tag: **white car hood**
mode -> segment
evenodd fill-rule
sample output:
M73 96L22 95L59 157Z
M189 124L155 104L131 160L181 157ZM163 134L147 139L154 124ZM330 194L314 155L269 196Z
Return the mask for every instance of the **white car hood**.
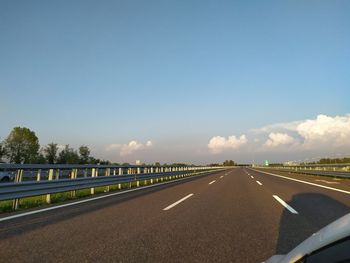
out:
M286 255L275 255L266 261L266 263L287 263L294 262L298 260L308 254L325 246L343 238L350 236L350 213L349 213L320 230L304 241Z

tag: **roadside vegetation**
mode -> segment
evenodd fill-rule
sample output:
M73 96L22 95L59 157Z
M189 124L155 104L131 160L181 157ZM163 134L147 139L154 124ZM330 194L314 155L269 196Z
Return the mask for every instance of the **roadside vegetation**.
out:
M36 136L35 132L25 127L15 127L10 133L7 138L0 143L0 161L6 161L10 163L22 164L32 164L30 163L38 164L113 164L107 160L102 160L91 156L91 151L89 147L85 145L80 146L77 150L69 146L69 143L63 147L56 143L52 142L42 147L40 146L38 137Z
M346 157L344 158L322 158L318 161L316 162L306 163L309 164L345 164L343 163L349 164L350 162L350 157Z

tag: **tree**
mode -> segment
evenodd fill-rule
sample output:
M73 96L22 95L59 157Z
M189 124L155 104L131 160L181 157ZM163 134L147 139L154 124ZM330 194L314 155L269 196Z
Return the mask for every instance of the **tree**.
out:
M34 162L35 158L37 157L40 146L39 141L37 137L34 132L27 128L15 127L11 132L5 141L4 147L5 149L6 155L10 162L19 163L30 163Z
M234 166L235 164L236 163L232 160L226 160L223 162L223 166Z
M80 162L83 164L87 164L89 162L90 158L90 149L86 146L83 145L79 147Z
M5 151L3 143L1 141L0 146L0 161L1 163L2 159L5 155Z
M43 150L45 159L46 159L49 164L53 164L56 163L57 159L58 147L58 145L52 142L53 143L48 144Z
M101 160L99 163L99 164L104 165L109 165L112 163L108 160Z
M346 163L350 163L350 159L349 157L345 157L341 159L339 158L330 159L332 158L322 158L316 163L321 164L329 164Z
M47 162L47 160L42 152L42 150L40 150L39 154L36 156L33 162L37 164L46 164Z
M59 153L58 159L58 163L63 164L75 164L79 163L80 159L78 154L77 151L72 148L69 147L69 145L66 145L64 149Z
M207 166L213 167L217 167L222 165L218 163L210 163L212 164L208 164Z

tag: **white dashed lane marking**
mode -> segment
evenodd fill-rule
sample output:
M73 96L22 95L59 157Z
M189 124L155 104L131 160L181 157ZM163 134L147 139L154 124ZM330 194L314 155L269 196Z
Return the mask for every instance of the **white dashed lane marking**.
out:
M292 213L294 214L298 214L298 213L295 209L290 206L284 201L279 197L277 195L273 195L274 198L281 204L286 208Z
M165 211L169 210L182 202L194 195L193 193L190 194L177 201L163 209Z

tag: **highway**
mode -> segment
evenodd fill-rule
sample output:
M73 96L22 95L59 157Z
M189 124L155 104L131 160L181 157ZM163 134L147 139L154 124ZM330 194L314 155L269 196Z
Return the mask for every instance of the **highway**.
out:
M0 248L1 262L163 262L261 262L274 254L285 253L319 229L338 218L350 212L350 180L318 177L268 170L259 171L248 168L235 168L192 179L123 194L34 214L6 220L4 214L0 220Z

